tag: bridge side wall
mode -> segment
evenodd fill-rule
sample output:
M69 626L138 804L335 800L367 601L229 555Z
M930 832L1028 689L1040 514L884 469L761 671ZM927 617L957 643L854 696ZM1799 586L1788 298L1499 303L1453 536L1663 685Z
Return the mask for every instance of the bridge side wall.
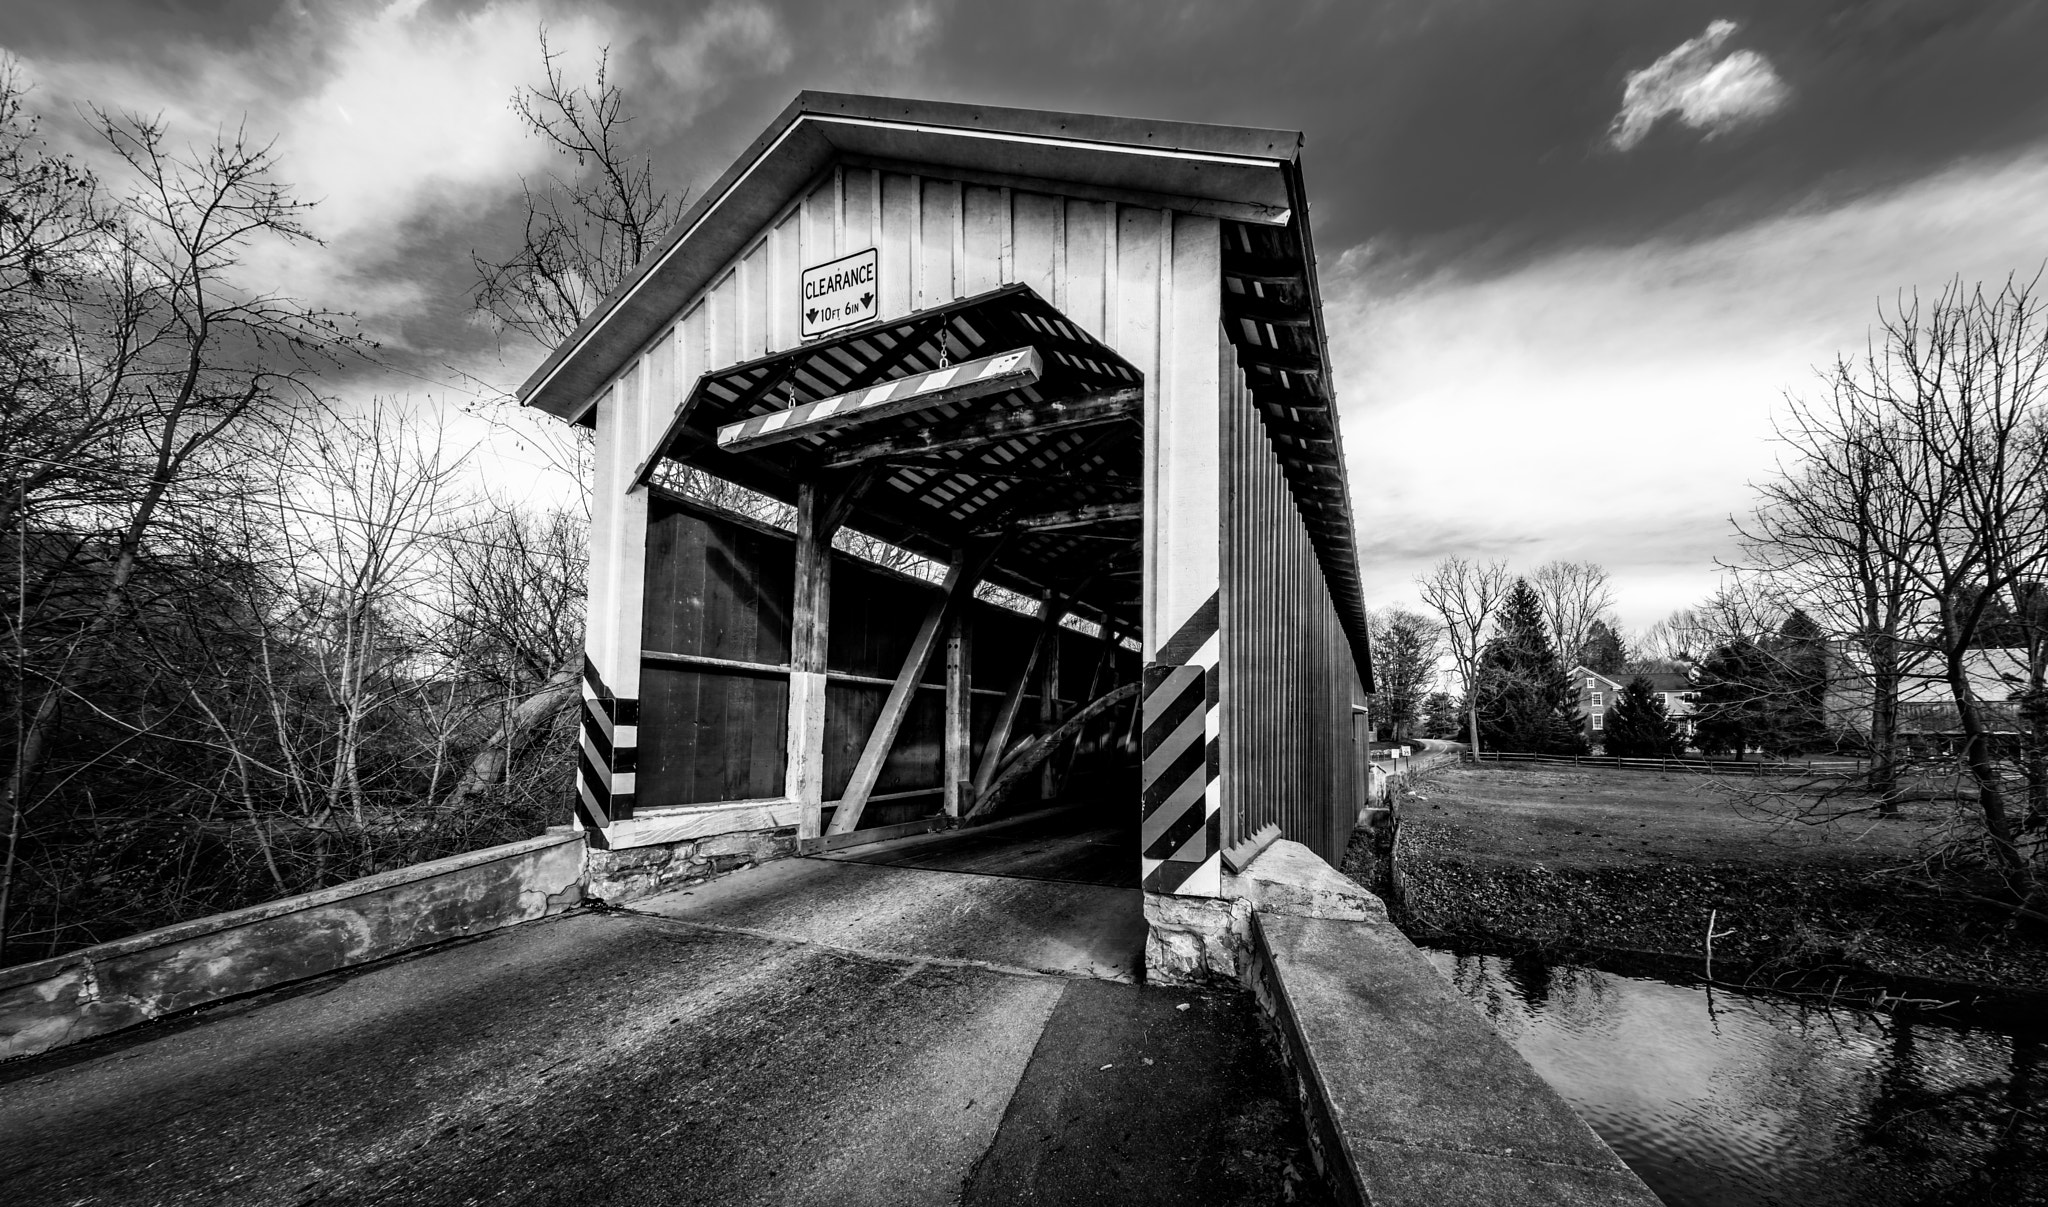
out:
M558 833L391 871L232 912L212 915L0 971L0 1060L46 1051L190 1009L385 958L410 950L564 912L583 901L584 843L572 834Z
M1352 705L1364 702L1354 663L1309 538L1231 345L1224 339L1222 442L1221 747L1226 845L1277 822L1285 838L1302 843L1333 865L1339 865L1367 792Z
M643 595L638 803L632 826L613 835L618 844L671 827L673 811L729 810L777 822L794 804L783 796L795 548L792 534L683 499L657 494L651 507ZM825 783L827 807L844 790L892 680L938 587L843 554L835 556L829 630ZM943 784L943 708L946 666L936 659L882 773L870 817L880 824L938 813ZM1036 636L1036 620L984 600L971 608L972 751L978 760L1000 706ZM1069 709L1082 701L1101 642L1063 628L1056 699ZM1041 722L1035 681L1012 734L1031 737ZM1126 675L1136 675L1135 654L1121 651Z

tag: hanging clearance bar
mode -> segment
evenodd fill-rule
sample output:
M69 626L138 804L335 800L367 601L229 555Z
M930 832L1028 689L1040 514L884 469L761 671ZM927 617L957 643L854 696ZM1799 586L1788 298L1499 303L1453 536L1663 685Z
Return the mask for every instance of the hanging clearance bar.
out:
M977 397L1023 389L1039 382L1044 366L1038 350L1029 346L984 358L892 380L867 388L720 426L716 444L726 452L748 451L834 429L851 427Z

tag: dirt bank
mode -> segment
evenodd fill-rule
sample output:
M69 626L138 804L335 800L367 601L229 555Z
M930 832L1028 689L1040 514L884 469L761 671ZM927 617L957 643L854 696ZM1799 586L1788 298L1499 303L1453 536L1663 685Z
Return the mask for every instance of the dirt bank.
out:
M1729 982L1827 984L1840 977L1846 989L1961 998L2048 994L2048 928L2016 922L2000 911L1957 904L1911 886L1925 874L1907 873L1952 823L1952 811L1940 805L1913 803L1891 818L1858 817L1819 826L1787 824L1756 812L1695 774L1557 767L1446 767L1424 775L1403 803L1401 853L1408 930L1419 941L1542 954L1577 961L1652 965L1664 970L1704 975L1708 921L1714 920L1714 977ZM1370 882L1371 855L1363 842L1355 842L1346 870Z

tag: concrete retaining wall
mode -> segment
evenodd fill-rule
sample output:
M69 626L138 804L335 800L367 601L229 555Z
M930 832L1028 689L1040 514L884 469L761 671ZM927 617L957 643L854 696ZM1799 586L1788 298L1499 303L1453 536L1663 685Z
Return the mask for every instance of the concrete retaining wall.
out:
M402 869L237 911L215 915L0 971L0 1058L27 1055L135 1025L164 1015L319 975L428 945L562 912L583 900L584 844L581 834L553 834Z
M1225 899L1169 911L1148 900L1148 976L1180 970L1180 980L1234 973L1250 986L1280 1029L1318 1166L1342 1202L1380 1207L1460 1207L1475 1203L1575 1204L1587 1207L1656 1207L1658 1199L1387 918L1383 902L1299 844L1277 841L1239 875L1225 878Z

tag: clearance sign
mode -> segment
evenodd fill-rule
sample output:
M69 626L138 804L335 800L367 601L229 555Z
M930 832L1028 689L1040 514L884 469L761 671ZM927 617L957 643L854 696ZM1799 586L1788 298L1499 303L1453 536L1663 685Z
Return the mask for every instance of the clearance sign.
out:
M802 337L808 338L866 321L876 315L878 307L877 250L870 248L802 271Z

